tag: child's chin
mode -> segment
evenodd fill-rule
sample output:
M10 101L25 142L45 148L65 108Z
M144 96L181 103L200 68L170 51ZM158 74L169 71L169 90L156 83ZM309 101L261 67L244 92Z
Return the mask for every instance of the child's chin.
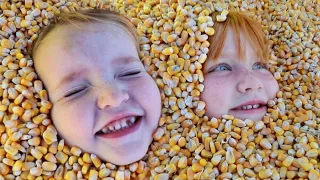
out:
M128 165L132 163L136 162L140 160L146 155L147 149L145 151L141 150L142 149L135 151L137 150L131 149L129 153L126 155L119 155L111 157L114 158L110 162L116 165L122 166L123 165Z
M264 120L263 119L263 115L257 115L253 116L249 116L241 118L241 119L246 120L244 119L249 119L255 122L260 121Z
M145 141L136 142L131 144L127 144L124 148L123 145L120 149L113 151L113 155L109 154L107 156L111 163L111 160L113 164L120 165L127 165L136 162L140 160L147 154L148 148L151 142L148 143L147 141L149 140L145 139L143 140Z

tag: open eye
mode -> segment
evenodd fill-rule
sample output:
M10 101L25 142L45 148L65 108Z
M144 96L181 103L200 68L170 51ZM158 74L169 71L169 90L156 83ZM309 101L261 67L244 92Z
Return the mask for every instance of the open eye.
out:
M231 71L232 69L228 64L224 63L220 64L219 64L213 67L208 70L208 73L222 71Z
M267 66L263 63L257 62L259 63L256 63L254 64L252 69L255 70L263 69L267 69Z
M80 88L76 88L69 91L64 95L65 98L70 97L79 93L83 92L87 87L78 87Z

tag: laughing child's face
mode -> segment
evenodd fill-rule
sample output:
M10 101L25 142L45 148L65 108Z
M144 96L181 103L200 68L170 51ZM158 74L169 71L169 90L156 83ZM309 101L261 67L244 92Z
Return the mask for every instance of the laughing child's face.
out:
M97 155L104 160L119 165L129 164L140 159L145 155L152 140L152 133L156 129L160 115L161 107L160 93L154 81L146 71L139 58L133 39L126 30L113 22L105 23L79 24L83 29L76 28L71 25L59 26L52 31L50 36L39 47L35 56L35 64L37 72L44 83L49 94L50 100L53 104L51 113L54 124L62 138L70 145L79 147L83 150Z
M220 55L215 60L209 59L206 62L204 71L205 77L204 83L205 87L201 97L206 103L206 112L209 117L221 117L222 115L229 114L235 117L243 119L261 120L268 110L266 105L268 100L274 98L279 89L278 83L257 54L249 41L245 39L245 36L240 31L240 37L244 45L245 45L244 58L239 57L235 34L233 29L229 27L226 34L225 43Z

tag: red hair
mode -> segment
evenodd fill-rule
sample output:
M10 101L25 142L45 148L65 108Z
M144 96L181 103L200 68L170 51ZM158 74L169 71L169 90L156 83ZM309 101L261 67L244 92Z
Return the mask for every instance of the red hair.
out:
M214 13L213 15L215 34L208 39L210 44L208 58L211 60L216 60L221 54L224 47L228 29L231 28L233 29L235 34L237 46L238 54L240 59L244 59L245 55L245 42L241 41L240 35L244 35L244 38L247 39L257 54L260 60L264 63L268 61L268 57L269 51L268 42L265 34L262 28L261 24L255 21L242 12L238 12L234 11L228 13L227 18L224 22L216 22L216 16L220 14Z

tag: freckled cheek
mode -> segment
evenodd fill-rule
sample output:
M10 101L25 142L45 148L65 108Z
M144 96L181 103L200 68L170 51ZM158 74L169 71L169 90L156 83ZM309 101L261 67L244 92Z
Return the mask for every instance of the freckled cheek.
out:
M275 97L277 92L279 91L279 85L278 83L271 73L267 75L262 75L260 76L260 80L263 84L266 89L266 93L267 92L270 99Z
M233 94L231 94L230 90L232 90L229 84L227 79L223 77L207 77L204 82L204 92L201 93L201 99L206 102L207 106L206 105L207 114L210 116L220 117L221 115L227 113L228 107L229 97Z

